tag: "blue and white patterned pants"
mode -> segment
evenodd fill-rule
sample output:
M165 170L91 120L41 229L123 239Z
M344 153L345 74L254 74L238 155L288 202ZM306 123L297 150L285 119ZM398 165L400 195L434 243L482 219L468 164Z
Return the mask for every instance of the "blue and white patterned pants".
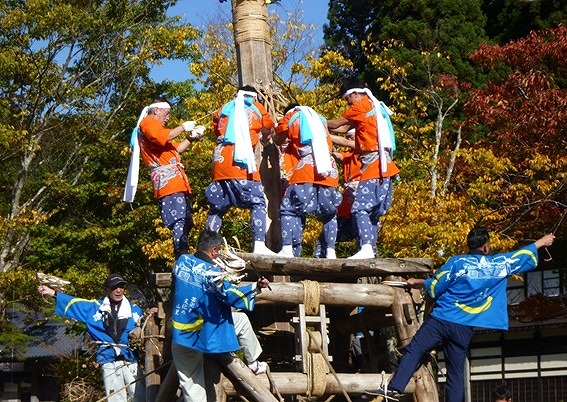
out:
M342 197L336 188L310 183L290 185L286 190L280 208L280 217L282 232L282 245L294 245L294 254L301 251L299 246L302 241L302 234L305 224L305 216L313 212L319 220L323 222L323 227L322 234L325 240L327 247L334 248L337 235L337 223L336 214L338 205L341 203Z
M210 230L219 231L222 224L222 218L231 206L242 208L251 209L250 225L252 229L252 233L255 241L265 241L266 231L266 203L263 186L261 182L242 179L230 179L226 180L213 181L205 190L205 195L210 207L209 213L206 224L206 228Z
M177 255L187 252L188 246L187 235L193 226L193 222L191 212L191 202L189 194L185 192L180 192L162 197L158 201L160 213L164 225L173 231L173 240L174 250Z
M360 245L367 244L375 245L380 226L380 222L379 218L385 214L391 205L392 201L392 185L391 178L384 178L382 179L372 179L361 181L360 182L355 194L355 199L352 208L352 214L356 222L358 229Z

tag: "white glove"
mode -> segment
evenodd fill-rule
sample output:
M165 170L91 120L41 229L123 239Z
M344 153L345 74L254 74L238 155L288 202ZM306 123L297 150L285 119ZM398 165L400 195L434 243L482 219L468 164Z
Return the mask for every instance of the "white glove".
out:
M202 137L205 131L205 126L196 126L195 128L191 130L191 134L186 138L188 138L192 140L196 140Z
M182 123L182 126L185 132L186 132L190 131L194 129L196 124L196 121L185 121L186 122Z

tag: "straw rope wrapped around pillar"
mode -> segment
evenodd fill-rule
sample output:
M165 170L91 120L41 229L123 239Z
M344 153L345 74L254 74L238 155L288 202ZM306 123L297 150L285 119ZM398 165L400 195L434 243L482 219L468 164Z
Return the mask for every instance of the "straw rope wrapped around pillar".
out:
M233 30L237 57L237 61L239 77L239 85L252 85L256 87L266 87L272 84L273 78L273 74L269 24L267 7L264 0L232 0Z
M322 333L319 331L311 331L307 330L304 334L304 344L307 345L306 365L307 383L307 391L306 395L309 397L318 397L324 394L326 387L326 383L327 363L322 353ZM319 314L320 310L320 287L317 281L303 280L301 283L304 289L304 302L305 314L311 316L315 316ZM320 331L325 331L324 323L321 323Z
M267 8L264 0L232 0L233 16L233 20L235 43L237 45L250 40L262 41L268 44L270 44L268 15Z
M308 351L306 363L307 367L307 390L306 395L309 397L313 396L318 397L324 394L326 387L327 364L321 353Z

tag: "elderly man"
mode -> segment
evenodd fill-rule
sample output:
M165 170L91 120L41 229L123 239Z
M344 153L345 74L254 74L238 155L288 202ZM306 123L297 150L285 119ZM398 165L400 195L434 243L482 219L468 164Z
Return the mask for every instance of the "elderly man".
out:
M251 337L255 335L249 331L242 332L243 325L250 328L242 319L246 317L232 315L231 307L251 311L255 305L255 298L262 288L268 287L269 281L263 277L254 283L238 287L229 281L229 276L215 263L224 238L215 231L204 230L199 237L198 250L194 255L184 254L177 259L173 271L174 289L173 293L172 332L172 352L175 365L177 369L184 400L188 402L206 402L205 380L203 365L203 354L218 354L236 351L250 346L243 344L242 337L247 335ZM256 361L248 364L252 371L258 373L265 368ZM247 358L256 359L259 353L251 353ZM237 333L241 340L240 345L237 337Z
M142 370L138 365L136 352L129 348L129 335L138 325L143 313L140 307L131 303L124 295L124 287L126 282L119 274L110 274L105 281L106 297L101 300L88 300L72 296L59 292L45 285L41 285L37 288L40 294L56 297L55 314L85 323L88 332L99 346L96 355L96 362L102 365L102 371L106 394L109 402L119 402L130 400L137 402L145 401L145 385L142 379Z
M413 278L407 279L407 286L414 288L424 288L435 303L431 312L412 339L400 361L397 371L387 385L365 393L395 398L402 394L424 355L442 343L446 359L447 373L446 390L447 402L462 402L464 397L464 366L474 327L502 330L508 330L508 320L506 286L508 277L536 269L538 262L538 249L552 244L555 238L553 234L545 235L533 243L515 251L491 255L489 236L487 229L479 227L471 230L467 237L468 254L451 257L432 277L426 280Z
M392 198L392 180L400 171L391 159L395 143L387 115L389 111L383 103L377 100L369 89L365 87L358 79L346 80L341 87L341 92L349 107L339 119L327 121L329 131L345 133L351 129L355 128L355 151L361 162L361 176L352 207L352 214L356 222L359 234L360 250L354 255L350 257L355 259L374 258L380 217L385 214L391 204Z
M186 150L191 142L200 138L204 132L204 126L195 127L195 121L186 121L181 125L172 129L165 128L170 117L170 104L163 98L158 98L143 110L133 133L132 144L133 152L123 200L129 202L133 201L137 184L139 156L140 152L144 164L150 169L152 182L155 196L158 201L161 218L166 227L172 230L174 251L176 257L188 250L187 235L193 225L191 213L191 188L179 155ZM187 131L192 133L179 143L171 141Z
M257 101L258 94L255 88L251 86L244 86L239 88L235 98L216 111L213 120L214 131L217 138L217 146L214 151L213 160L213 182L205 189L205 194L210 207L206 228L216 231L220 230L224 214L233 206L251 210L250 223L254 241L253 252L258 254L275 255L265 244L267 226L266 217L266 201L260 175L255 159L254 151L260 140L260 135L268 139L274 124L272 118L262 104Z

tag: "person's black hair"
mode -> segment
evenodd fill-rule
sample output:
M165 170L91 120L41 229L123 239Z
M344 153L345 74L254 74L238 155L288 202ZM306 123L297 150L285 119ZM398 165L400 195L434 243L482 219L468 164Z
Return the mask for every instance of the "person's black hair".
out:
M159 96L155 98L154 99L152 103L166 102L169 103L169 101L163 96Z
M359 79L355 77L351 77L351 78L346 79L342 84L340 88L340 95L343 96L345 92L346 92L351 89L356 88L365 88L365 86L363 82Z
M286 107L284 111L284 115L285 114L290 110L294 108L299 106L299 104L297 103L289 103Z
M199 235L198 242L198 251L208 252L215 247L220 247L223 242L223 237L217 232L210 230L205 230Z
M487 229L483 227L479 227L472 229L469 233L467 237L467 245L470 250L475 250L480 248L489 241L489 234Z
M508 400L512 398L512 394L510 389L506 384L502 384L495 389L492 394L494 400L502 400L500 399Z
M258 92L255 87L254 87L251 85L245 85L238 88L239 92L240 90L245 91L258 93Z

